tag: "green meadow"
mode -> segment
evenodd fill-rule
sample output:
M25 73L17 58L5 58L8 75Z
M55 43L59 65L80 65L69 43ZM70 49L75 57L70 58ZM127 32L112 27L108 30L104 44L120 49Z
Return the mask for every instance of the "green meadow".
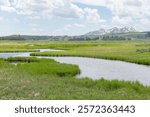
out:
M138 82L131 82L119 81L115 80L111 81L102 79L98 80L93 80L89 78L85 78L79 79L74 76L80 73L79 67L75 65L65 64L59 63L53 60L49 59L41 59L34 57L13 57L6 59L0 59L0 99L13 99L17 100L26 99L42 99L46 100L50 99L57 100L61 99L62 100L79 100L79 99L83 100L87 99L92 100L96 99L107 100L114 100L118 99L131 100L150 100L150 87L143 86ZM98 58L109 59L125 61L139 64L150 65L150 42L130 42L126 41L116 42L70 42L46 42L20 41L16 41L12 42L8 41L0 41L0 52L34 52L30 55L35 56L76 56ZM36 52L35 49L42 49L46 49L51 48L65 50L58 52Z
M105 59L118 60L130 62L139 64L150 65L150 43L148 42L127 42L123 41L123 42L96 42L91 43L91 45L88 43L86 43L83 47L82 45L84 44L80 43L79 42L78 46L69 47L70 44L65 44L63 49L68 49L67 51L55 52L43 52L41 53L37 52L30 54L33 56L76 56L85 57L100 58Z

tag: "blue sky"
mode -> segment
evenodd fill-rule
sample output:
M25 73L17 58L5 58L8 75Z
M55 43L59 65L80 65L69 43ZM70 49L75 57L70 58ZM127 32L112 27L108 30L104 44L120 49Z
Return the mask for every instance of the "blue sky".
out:
M86 33L90 31L97 30L101 28L121 27L126 26L131 26L135 28L140 31L145 31L150 30L150 15L149 10L150 12L149 0L0 0L0 35L24 34L25 35L81 35Z

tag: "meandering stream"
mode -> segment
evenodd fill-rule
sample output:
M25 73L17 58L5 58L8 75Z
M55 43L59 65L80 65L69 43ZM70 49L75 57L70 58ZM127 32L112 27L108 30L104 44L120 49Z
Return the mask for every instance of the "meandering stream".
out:
M50 58L61 63L74 64L79 66L81 73L81 74L76 77L80 78L87 77L94 79L99 79L104 78L108 80L112 80L117 79L117 80L134 81L138 81L144 85L150 86L150 66L134 64L135 63L130 63L126 62L109 60L100 59L81 57L37 57L40 58ZM16 57L17 56L28 57L30 56L30 52L23 52L19 53L0 53L0 58ZM39 49L41 52L46 51L60 51L58 50L52 50L54 49L46 50Z

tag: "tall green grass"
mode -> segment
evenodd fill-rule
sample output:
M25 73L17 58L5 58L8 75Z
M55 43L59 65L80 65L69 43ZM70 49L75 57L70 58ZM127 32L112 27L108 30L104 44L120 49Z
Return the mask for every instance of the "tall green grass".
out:
M27 63L21 64L21 63L16 66L7 61L4 60L0 60L0 99L39 99L43 100L52 99L56 99L54 100L61 99L88 99L92 100L99 99L112 99L110 100L117 99L150 99L150 87L146 87L142 85L137 82L129 82L113 80L114 81L103 80L105 79L97 80L93 80L86 78L80 79L74 78L74 77L70 75L71 73L73 76L73 71L68 71L69 74L65 74L66 75L62 77L62 76L58 74L56 74L60 72L59 70L60 66L66 69L66 66L62 65L63 64L56 65L54 69L52 70L54 64L59 64L52 61L54 60L39 59L42 63L35 62L31 63ZM61 69L62 71L61 72L66 73L66 70ZM46 68L46 62L48 66ZM48 68L51 66L51 69ZM69 67L73 67L75 66L71 66Z
M38 75L36 74L44 75L48 75L48 74L52 75L56 75L61 77L68 76L75 76L75 75L80 73L80 71L78 67L78 66L75 65L61 64L51 59L40 59L32 57L16 57L12 58L13 57L6 59L7 61L12 62L19 62L17 65L16 67L19 69L21 69L28 73L30 73L32 75ZM26 63L31 63L29 64L25 64L19 63L21 62Z

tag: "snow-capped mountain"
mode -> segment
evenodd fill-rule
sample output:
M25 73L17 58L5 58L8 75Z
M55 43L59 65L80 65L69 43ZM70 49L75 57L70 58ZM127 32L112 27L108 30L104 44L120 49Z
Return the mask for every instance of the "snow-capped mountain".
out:
M123 33L134 32L138 32L132 27L125 27L121 28L116 27L109 29L102 29L95 31L90 32L85 35L98 35L111 34Z

